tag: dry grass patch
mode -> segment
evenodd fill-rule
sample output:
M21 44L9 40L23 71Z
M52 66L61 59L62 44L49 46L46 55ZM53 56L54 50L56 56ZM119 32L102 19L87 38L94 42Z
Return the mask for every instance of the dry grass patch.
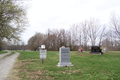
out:
M21 62L24 61L28 62L29 61L30 62L34 60L41 60L39 59L29 59L25 60L20 60Z
M89 54L85 55L79 55L76 57L83 56L90 56L92 54Z
M20 67L21 63L20 65L17 59L13 68L9 74L7 78L7 80L21 80L19 76L18 75L19 71L18 67Z
M29 74L29 79L32 80L44 80L45 79L50 80L50 79L54 80L54 78L50 76L46 75L48 74L43 72L45 71L36 70L34 71L29 72L28 76Z
M80 69L76 70L69 70L63 71L59 71L56 73L61 73L65 74L66 73L71 74L76 73L80 71Z
M45 80L43 79L47 80L51 80L49 79L54 80L54 78L50 76L47 75L46 70L40 70L42 71L38 70L29 71L26 69L26 65L28 64L31 65L29 64L33 64L35 63L31 61L37 60L41 60L39 59L29 59L25 60L21 60L16 62L14 67L9 78L9 80L19 80L24 79L25 76L25 79L30 80Z

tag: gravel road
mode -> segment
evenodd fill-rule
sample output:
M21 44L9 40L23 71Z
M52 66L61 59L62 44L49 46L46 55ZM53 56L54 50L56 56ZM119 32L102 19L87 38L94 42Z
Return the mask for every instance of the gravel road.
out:
M7 80L7 76L8 76L10 71L11 71L16 60L19 55L20 54L16 52L16 53L10 56L8 56L2 59L0 59L0 80ZM6 55L11 53L9 51L8 53L2 54L1 53L0 58L4 57Z

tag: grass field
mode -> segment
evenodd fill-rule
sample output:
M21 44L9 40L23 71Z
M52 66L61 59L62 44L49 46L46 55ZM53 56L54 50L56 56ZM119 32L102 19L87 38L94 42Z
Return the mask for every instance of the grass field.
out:
M0 51L0 54L7 53L7 51Z
M93 54L89 54L89 52L77 53L77 51L71 51L70 56L70 62L75 66L71 67L57 67L56 65L58 64L59 60L59 52L57 51L48 51L47 54L47 59L44 60L44 62L43 64L41 59L39 59L39 52L35 52L19 51L21 53L16 64L17 66L13 69L17 70L18 74L17 72L16 77L19 77L19 79L24 80L120 80L120 52L118 51L110 52L106 52L102 55Z

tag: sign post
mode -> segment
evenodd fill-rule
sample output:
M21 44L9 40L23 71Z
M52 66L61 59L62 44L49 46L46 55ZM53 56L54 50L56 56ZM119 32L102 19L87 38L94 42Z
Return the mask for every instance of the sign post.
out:
M42 59L42 64L44 61L44 59Z
M45 48L45 45L41 45L40 54L40 59L42 59L42 64L44 61L45 58L46 60L46 52L47 52Z

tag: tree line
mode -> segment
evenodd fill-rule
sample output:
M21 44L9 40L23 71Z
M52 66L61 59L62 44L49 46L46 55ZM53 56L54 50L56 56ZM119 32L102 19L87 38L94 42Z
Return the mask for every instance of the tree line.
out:
M84 50L90 50L89 48L92 46L103 46L107 48L109 50L120 50L120 36L119 38L120 34L119 35L120 31L120 28L118 24L119 23L120 23L116 17L114 16L116 15L112 15L110 19L110 25L101 25L99 21L99 20L94 18L89 20L85 20L79 23L75 24L73 24L68 30L62 29L57 30L59 29L48 29L46 34L41 33L37 33L28 40L28 49L34 50L38 50L39 47L44 44L45 45L47 50L59 50L59 49L61 46L70 47L70 50L77 50L80 45Z

